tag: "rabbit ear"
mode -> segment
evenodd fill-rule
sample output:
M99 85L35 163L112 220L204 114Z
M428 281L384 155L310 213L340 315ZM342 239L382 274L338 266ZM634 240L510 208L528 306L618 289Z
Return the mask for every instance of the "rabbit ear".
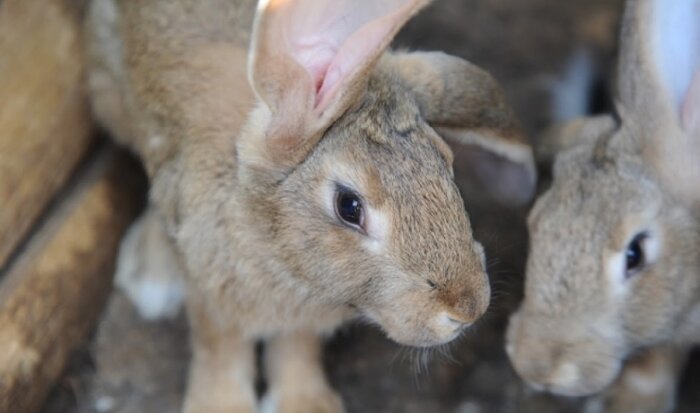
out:
M666 189L682 199L696 199L699 195L696 184L700 179L700 165L697 161L700 151L700 0L629 0L622 25L621 50L618 76L619 94L618 108L622 123L641 150L642 157L651 167Z
M700 139L700 45L700 0L636 0L628 2L623 24L620 63L618 77L620 103L625 113L648 131L667 131L671 128L678 128L688 135ZM664 139L663 133L648 133L656 139Z
M406 21L430 0L260 0L254 26L249 65L250 82L258 97L270 109L271 117L266 135L266 148L273 160L286 164L299 162L320 137L327 127L346 110L364 89L371 68Z
M456 179L463 182L472 182L475 176L480 189L485 189L496 199L506 203L520 205L529 202L534 194L536 179L536 171L531 147L496 81L486 72L462 59L439 52L415 52L395 56L395 67L411 89L418 102L422 115L450 146L454 153L454 168Z
M604 136L609 135L614 131L617 126L615 118L611 115L599 115L595 116L578 118L558 123L546 129L538 139L535 148L535 155L538 165L548 167L552 165L556 156L560 153L581 145L589 145Z

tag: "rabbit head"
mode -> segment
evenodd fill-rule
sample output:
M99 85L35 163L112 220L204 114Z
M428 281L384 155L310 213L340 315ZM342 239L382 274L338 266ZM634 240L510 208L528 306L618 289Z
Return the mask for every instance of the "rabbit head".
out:
M470 223L454 178L452 164L461 162L444 139L466 154L487 151L511 168L490 169L487 157L472 165L484 178L517 181L495 188L503 195L525 199L533 192L534 172L531 152L498 86L489 75L463 60L438 53L383 53L397 31L427 1L271 1L261 3L255 20L248 75L259 102L237 143L239 185L243 188L242 209L269 246L269 254L302 280L318 299L333 305L348 305L383 328L391 338L406 345L427 346L448 342L481 316L489 305L490 291L482 246L473 239ZM511 193L502 188L515 188Z
M700 161L700 0L629 0L623 21L616 107L618 116L592 118L558 131L562 150L554 162L552 187L536 202L528 221L531 241L524 300L520 309L512 316L507 334L507 351L517 372L533 386L566 395L583 395L600 391L615 379L625 358L639 349L662 342L675 341L687 314L700 296Z

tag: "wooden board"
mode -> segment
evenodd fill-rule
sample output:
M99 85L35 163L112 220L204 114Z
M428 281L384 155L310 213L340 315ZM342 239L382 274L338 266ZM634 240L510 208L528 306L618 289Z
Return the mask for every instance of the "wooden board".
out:
M142 193L143 185L138 166L110 149L102 152L80 176L79 183L53 211L29 243L21 257L15 261L0 284L0 412L37 412L52 385L60 375L70 354L81 346L94 327L111 289L114 259L122 234L140 206L138 194Z
M59 0L6 0L0 3L0 126L0 251L0 270L6 266L8 257L26 237L29 230L58 190L64 185L90 146L93 133L82 83L81 28L83 1Z

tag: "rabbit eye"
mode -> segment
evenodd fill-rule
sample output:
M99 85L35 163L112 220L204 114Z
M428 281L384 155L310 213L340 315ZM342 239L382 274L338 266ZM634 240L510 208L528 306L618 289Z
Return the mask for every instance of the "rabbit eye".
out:
M429 279L426 280L426 281L428 285L431 289L436 289L437 287L436 283Z
M340 186L337 190L335 206L337 216L346 224L357 229L363 230L364 220L364 209L360 196L351 190Z
M640 271L645 266L645 256L643 247L643 243L647 236L647 235L643 233L636 236L630 243L627 248L625 253L626 259L626 274L628 278Z

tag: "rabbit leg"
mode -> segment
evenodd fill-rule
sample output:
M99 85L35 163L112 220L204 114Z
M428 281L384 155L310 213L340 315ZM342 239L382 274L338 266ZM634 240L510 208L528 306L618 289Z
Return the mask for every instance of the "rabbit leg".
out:
M235 329L221 325L226 322L210 312L205 300L193 298L197 293L189 294L187 303L190 319L193 354L190 367L188 386L185 397L184 413L254 413L256 409L256 397L254 388L255 370L255 341L243 338Z
M326 381L321 360L322 342L318 335L300 332L287 335L279 336L269 340L266 351L266 363L267 373L270 389L263 403L263 413L340 413L345 411L341 399Z
M179 314L184 298L184 270L181 265L179 256L166 231L164 221L154 206L149 206L139 219L132 224L121 243L117 264L115 279L116 286L123 291L139 312L140 316L146 320L156 320L164 318L173 318Z
M626 363L620 376L615 383L609 390L599 397L590 401L587 412L623 413L658 413L671 412L674 408L676 392L679 376L687 355L687 350L671 346L654 347L631 359Z

